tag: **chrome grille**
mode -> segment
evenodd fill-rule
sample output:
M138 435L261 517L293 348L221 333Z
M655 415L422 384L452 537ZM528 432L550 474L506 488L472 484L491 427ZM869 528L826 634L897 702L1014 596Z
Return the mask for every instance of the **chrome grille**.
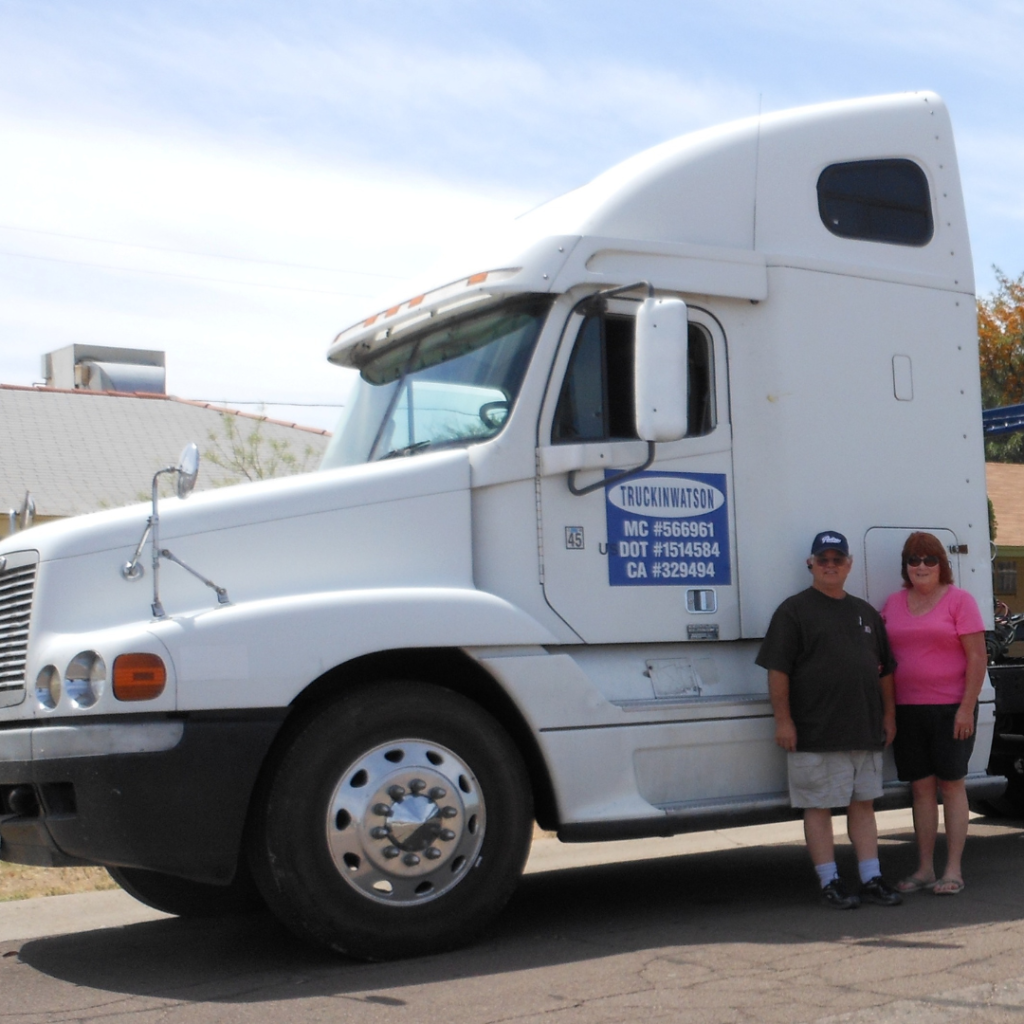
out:
M26 664L30 618L36 574L37 558L35 552L20 552L0 557L0 706L18 703L24 697Z

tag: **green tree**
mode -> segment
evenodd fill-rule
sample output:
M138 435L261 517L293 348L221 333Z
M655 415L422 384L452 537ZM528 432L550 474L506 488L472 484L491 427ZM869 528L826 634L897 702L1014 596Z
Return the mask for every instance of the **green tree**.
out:
M1024 403L1024 273L1012 279L994 267L998 284L995 293L977 300L980 369L983 407L988 408ZM986 443L986 460L996 462L1024 462L1024 432L989 439Z
M230 477L215 478L211 480L217 487L238 483L243 479L251 481L302 473L311 469L317 458L317 450L311 445L306 445L300 453L294 452L288 441L266 436L264 429L266 421L262 419L247 421L253 424L249 430L243 430L243 418L225 412L220 414L221 426L219 431L211 430L208 434L209 446L202 452L204 459L230 473Z

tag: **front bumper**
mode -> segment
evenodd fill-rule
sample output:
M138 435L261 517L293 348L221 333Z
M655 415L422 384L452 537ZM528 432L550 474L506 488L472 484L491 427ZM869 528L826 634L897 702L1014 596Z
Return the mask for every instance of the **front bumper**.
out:
M52 866L91 864L141 868L215 884L228 884L234 876L251 795L261 766L287 712L286 708L147 716L124 716L80 722L56 721L31 726L0 729L0 859L18 863Z

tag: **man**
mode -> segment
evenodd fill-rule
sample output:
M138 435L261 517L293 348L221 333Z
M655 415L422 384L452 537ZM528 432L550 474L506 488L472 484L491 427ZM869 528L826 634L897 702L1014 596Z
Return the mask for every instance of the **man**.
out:
M825 531L815 536L807 562L813 586L785 600L775 612L755 662L767 670L778 745L787 751L791 806L804 809L804 837L822 888L823 902L837 909L856 909L862 900L886 906L902 903L900 895L882 881L873 800L882 794L882 753L895 736L895 709L892 673L895 667L882 620L872 606L843 590L852 565L847 538L835 531ZM861 884L859 896L850 891L839 878L835 860L831 808L847 808L848 833L858 859Z

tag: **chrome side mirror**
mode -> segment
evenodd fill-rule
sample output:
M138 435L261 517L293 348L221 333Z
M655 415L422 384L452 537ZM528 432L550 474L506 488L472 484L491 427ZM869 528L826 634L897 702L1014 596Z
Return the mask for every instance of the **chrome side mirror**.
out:
M682 299L648 297L643 302L636 316L635 335L635 405L637 434L640 439L652 442L671 442L685 437L688 429L688 319L686 303Z
M159 477L165 474L175 474L175 488L177 496L181 499L187 498L194 488L198 477L200 459L198 446L192 441L183 450L177 466L169 466L157 471L153 476L151 497L152 510L142 535L131 560L121 567L121 574L126 580L133 581L142 578L143 570L140 559L147 540L151 541L152 549L153 600L151 606L154 617L160 619L167 617L159 595L159 571L161 559L166 559L180 566L215 592L219 604L224 605L231 603L226 590L188 565L166 548L161 547L159 537L159 497L158 493Z
M200 458L198 445L191 441L183 450L176 470L176 495L181 499L187 498L194 488L198 477Z

